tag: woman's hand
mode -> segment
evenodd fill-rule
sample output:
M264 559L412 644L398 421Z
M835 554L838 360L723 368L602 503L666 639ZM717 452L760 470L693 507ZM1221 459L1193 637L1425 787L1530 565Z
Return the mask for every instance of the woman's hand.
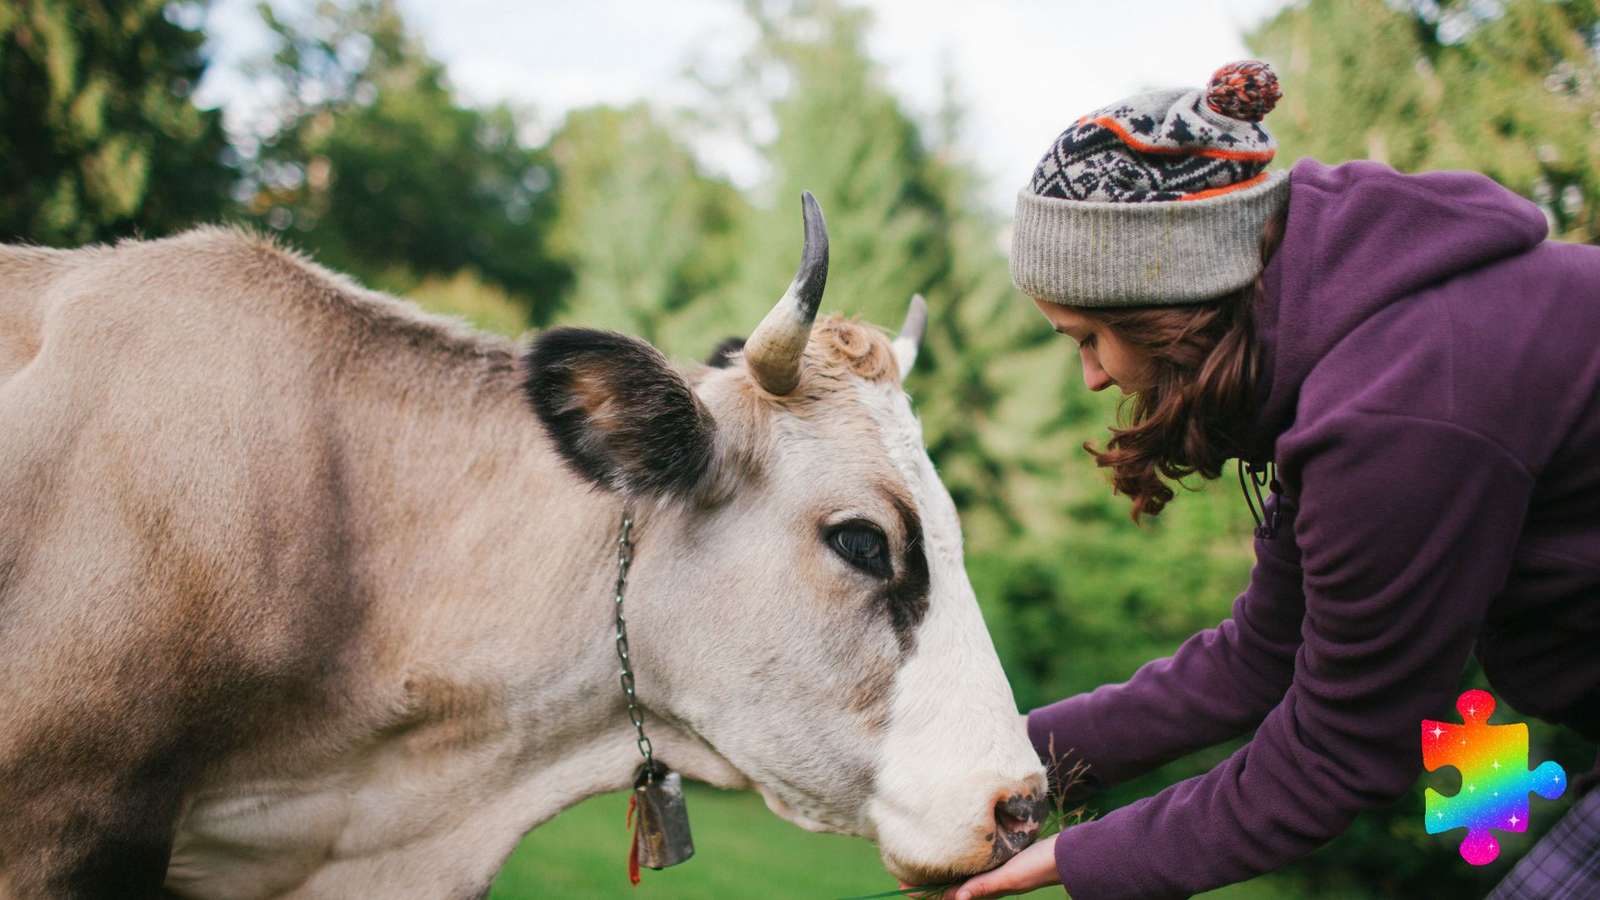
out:
M974 900L978 898L999 897L1022 893L1059 883L1054 851L1056 836L1052 835L1030 846L1001 866L971 879L948 892L945 896L957 900Z

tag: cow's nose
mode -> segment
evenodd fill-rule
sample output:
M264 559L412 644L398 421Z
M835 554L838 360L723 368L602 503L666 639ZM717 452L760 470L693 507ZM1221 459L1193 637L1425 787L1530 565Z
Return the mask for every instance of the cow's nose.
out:
M1010 795L997 802L994 809L996 828L993 863L997 865L1007 860L1032 843L1040 829L1048 810L1048 803L1044 797L1031 795Z

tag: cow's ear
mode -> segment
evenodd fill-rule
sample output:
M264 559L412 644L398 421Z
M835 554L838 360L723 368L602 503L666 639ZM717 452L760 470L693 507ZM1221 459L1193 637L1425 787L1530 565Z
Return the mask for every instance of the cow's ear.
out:
M734 355L743 351L746 343L744 338L731 336L722 340L711 352L705 362L708 367L717 368L726 368L730 366Z
M552 328L535 339L526 354L525 394L568 465L581 476L601 487L645 497L690 491L703 479L712 459L715 422L691 388L660 353L645 342L614 332L575 328Z

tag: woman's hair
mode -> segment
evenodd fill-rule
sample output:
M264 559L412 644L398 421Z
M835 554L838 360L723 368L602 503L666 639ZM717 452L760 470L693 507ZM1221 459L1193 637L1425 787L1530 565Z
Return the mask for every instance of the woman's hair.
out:
M1218 478L1225 460L1242 452L1257 409L1256 385L1260 362L1254 330L1254 308L1263 289L1260 275L1252 284L1215 300L1192 304L1085 309L1081 313L1105 324L1125 343L1149 358L1144 387L1131 394L1119 411L1125 427L1115 427L1104 451L1096 450L1088 441L1083 445L1100 466L1112 469L1114 490L1132 498L1132 518L1158 515L1175 494L1164 478L1175 481L1197 472L1207 479ZM1281 242L1286 215L1282 210L1265 224L1260 243L1263 270Z

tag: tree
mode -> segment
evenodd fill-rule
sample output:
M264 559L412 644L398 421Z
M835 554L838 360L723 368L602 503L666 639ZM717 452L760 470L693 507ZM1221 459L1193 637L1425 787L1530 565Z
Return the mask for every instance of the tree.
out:
M442 67L408 29L394 0L355 0L347 5L320 1L304 19L289 19L263 4L260 8L278 44L262 75L280 87L281 103L275 127L249 161L250 214L331 266L351 272L380 287L404 293L425 275L448 278L465 269L510 293L526 306L534 323L547 322L558 307L570 273L548 250L545 239L554 213L558 173L544 150L526 147L519 136L524 117L505 105L480 110L457 102Z
M1252 51L1278 64L1286 95L1269 122L1289 159L1308 154L1330 162L1369 157L1409 171L1457 167L1481 171L1540 204L1550 217L1557 237L1592 242L1600 240L1600 145L1592 137L1600 126L1600 5L1590 0L1506 0L1497 4L1456 0L1357 1L1314 0L1286 8L1246 36Z
M691 153L649 109L641 104L622 109L598 107L570 112L550 143L550 154L563 173L558 213L551 225L550 245L575 271L570 306L578 324L618 329L670 346L671 334L688 312L700 308L737 270L737 230L748 214L748 205L731 185L704 174Z
M761 201L747 229L739 281L740 313L749 321L757 320L791 277L799 251L799 194L805 189L816 195L828 218L833 278L823 306L848 310L875 322L896 323L912 293L932 288L946 272L948 256L944 233L948 215L933 183L933 167L917 126L887 89L864 47L867 13L827 0L798 0L794 3L747 0L745 6L760 35L729 82L708 85L724 120L757 115L770 120L774 137L758 146L771 171L759 192ZM759 130L751 121L738 121L734 127L747 135Z
M0 160L0 239L71 245L140 233L159 234L220 215L228 206L228 188L235 174L224 161L226 147L219 111L197 109L190 97L206 67L199 24L206 8L203 2L170 3L165 0L20 0L0 7Z
M912 384L929 447L958 505L986 539L1002 540L1018 524L1003 484L1006 468L989 438L1004 431L989 421L1000 394L978 354L965 355L970 344L1007 346L1016 331L996 327L996 288L1006 291L1005 261L993 247L999 224L973 211L970 173L940 158L924 141L921 127L886 86L866 47L869 14L828 0L750 1L744 5L759 35L727 80L705 80L712 104L709 120L748 139L764 130L773 137L756 143L770 170L741 232L738 278L701 312L750 329L791 278L799 253L798 197L805 189L815 194L825 211L830 237L830 282L822 306L894 328L915 292L927 295L934 315ZM1000 276L969 303L964 291L979 270Z

